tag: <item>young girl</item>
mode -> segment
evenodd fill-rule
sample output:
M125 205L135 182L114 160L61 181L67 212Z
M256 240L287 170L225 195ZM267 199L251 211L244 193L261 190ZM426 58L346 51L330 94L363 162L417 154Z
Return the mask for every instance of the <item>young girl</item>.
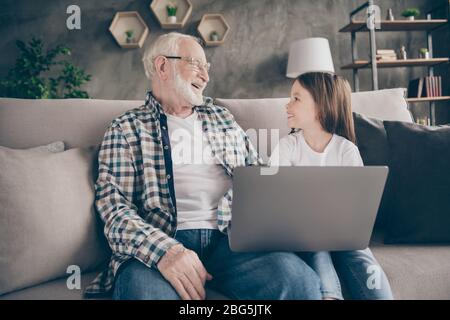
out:
M270 161L270 165L291 166L364 166L358 149L355 144L355 137L351 107L351 90L347 81L341 77L326 73L313 72L300 75L295 81L291 90L291 98L286 107L289 128L293 128L290 134L280 140L279 145L275 148ZM329 252L319 252L301 253L302 258L318 273L322 283L321 287L323 299L343 299L339 280L333 265L334 260L342 278L353 299L393 299L388 279L368 247L364 250L332 252L332 259Z

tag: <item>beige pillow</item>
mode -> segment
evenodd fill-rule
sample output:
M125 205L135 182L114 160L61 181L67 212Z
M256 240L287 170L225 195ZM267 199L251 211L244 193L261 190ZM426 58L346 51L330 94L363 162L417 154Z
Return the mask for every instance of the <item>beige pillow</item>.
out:
M44 152L50 152L54 153L63 152L65 149L65 145L63 141L56 141L45 145L39 146L27 149L25 149L31 151Z
M103 262L108 254L107 246L103 238L93 206L94 196L93 179L92 175L96 152L96 149L73 149L59 153L46 153L27 150L16 150L0 146L0 294L31 286L60 277L68 276L66 272L69 265L78 265L84 272L93 269Z

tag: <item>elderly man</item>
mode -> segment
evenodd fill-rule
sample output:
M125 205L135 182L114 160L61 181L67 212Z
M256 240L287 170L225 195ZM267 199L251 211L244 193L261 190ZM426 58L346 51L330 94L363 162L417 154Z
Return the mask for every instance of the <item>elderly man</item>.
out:
M158 38L143 58L146 74L152 82L152 91L147 94L145 105L129 111L114 120L105 134L99 153L99 175L96 184L96 207L105 224L104 232L112 250L112 257L108 269L98 276L86 293L104 292L113 289L113 299L205 299L205 284L234 299L321 299L319 278L296 254L279 252L265 253L235 253L230 250L226 233L231 217L231 179L234 166L260 164L259 159L247 136L226 108L214 105L213 99L201 96L209 80L209 67L202 47L196 38L178 33L169 33Z

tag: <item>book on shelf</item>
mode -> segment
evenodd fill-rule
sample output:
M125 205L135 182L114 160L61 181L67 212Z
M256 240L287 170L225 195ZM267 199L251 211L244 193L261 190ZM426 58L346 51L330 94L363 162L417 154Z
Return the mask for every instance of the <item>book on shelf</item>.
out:
M409 81L407 92L408 99L409 98L419 98L422 96L423 78L417 78L419 79L414 79Z
M395 51L391 49L377 49L376 53L376 57L377 61L392 61L397 60L397 55Z
M378 61L393 61L397 60L397 56L378 56L377 54L376 59Z
M408 98L413 98L438 97L442 96L442 76L427 76L421 78L410 80L408 87Z
M443 96L442 87L442 78L440 75L438 78L438 96Z
M379 54L396 54L395 50L391 49L377 49L376 52L377 56Z
M432 87L431 85L431 81L430 77L425 77L425 87L426 91L424 96L427 97L433 97Z
M441 76L429 76L431 77L427 77L428 87L429 85L429 90L428 92L432 95L427 95L430 97L438 97L442 96L442 85Z

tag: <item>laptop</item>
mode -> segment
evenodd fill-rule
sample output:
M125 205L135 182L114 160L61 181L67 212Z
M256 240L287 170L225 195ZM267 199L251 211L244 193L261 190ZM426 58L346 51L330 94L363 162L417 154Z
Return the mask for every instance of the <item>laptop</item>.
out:
M231 225L228 232L231 251L242 252L271 251L332 251L364 249L368 247L389 169L384 166L354 167L298 167L278 167L277 174L267 174L271 168L263 167L239 167L234 170L232 213Z

